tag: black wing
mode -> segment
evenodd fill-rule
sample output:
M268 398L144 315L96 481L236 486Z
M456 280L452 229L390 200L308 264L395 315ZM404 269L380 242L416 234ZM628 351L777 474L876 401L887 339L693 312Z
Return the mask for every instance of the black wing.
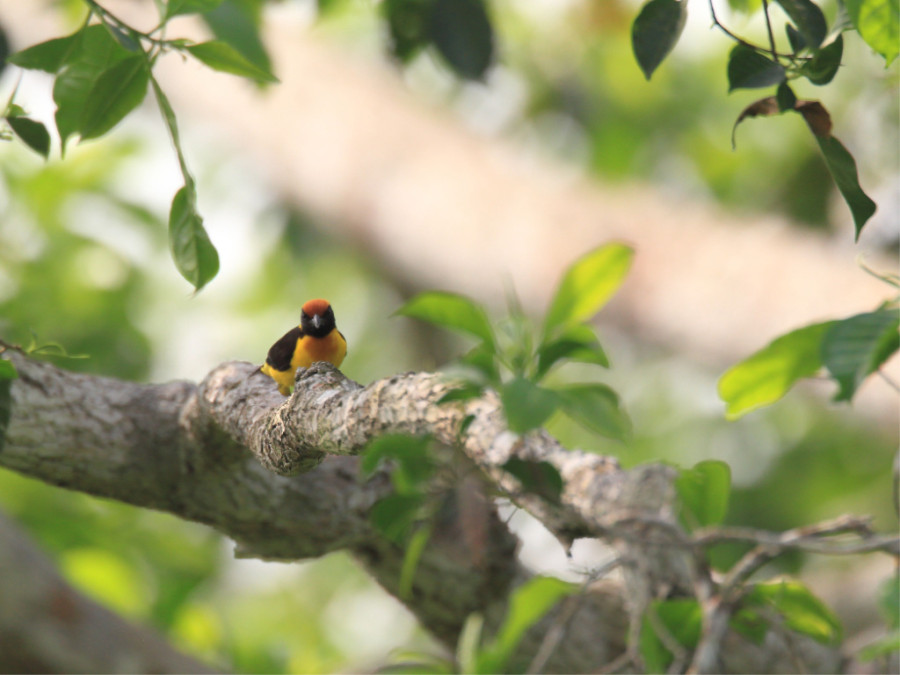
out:
M297 341L304 335L302 331L298 325L283 335L270 349L265 362L278 371L286 371L290 369L291 362Z

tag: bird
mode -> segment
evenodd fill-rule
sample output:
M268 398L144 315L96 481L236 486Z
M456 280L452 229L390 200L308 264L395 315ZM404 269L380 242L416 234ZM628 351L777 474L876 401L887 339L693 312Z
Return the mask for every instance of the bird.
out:
M339 368L347 353L347 343L343 334L337 329L334 312L329 302L324 299L318 298L309 300L302 305L300 324L287 332L269 349L265 362L259 370L273 379L282 395L288 396L293 386L297 369L310 367L314 362L325 361Z

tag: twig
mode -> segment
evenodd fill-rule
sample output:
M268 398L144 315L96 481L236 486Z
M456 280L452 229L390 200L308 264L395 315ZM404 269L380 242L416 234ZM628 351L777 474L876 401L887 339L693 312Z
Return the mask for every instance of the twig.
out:
M878 369L877 373L881 378L884 382L898 393L900 393L900 385L895 380L885 373L883 369Z
M774 36L773 34L769 12L768 0L762 0L762 5L764 10L764 14L768 37L769 39L770 47L773 58L777 58L777 54Z
M579 592L568 599L554 621L553 625L548 629L538 650L528 667L525 673L534 674L542 672L547 662L561 642L571 621L584 599L590 585L619 567L622 563L621 558L614 558L593 571L585 580Z

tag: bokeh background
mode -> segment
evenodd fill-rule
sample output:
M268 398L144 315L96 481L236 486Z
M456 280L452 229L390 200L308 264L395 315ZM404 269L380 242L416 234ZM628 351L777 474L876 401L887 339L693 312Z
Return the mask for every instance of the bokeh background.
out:
M286 193L262 154L250 153L205 115L176 106L206 225L221 256L221 273L196 296L168 259L165 221L170 198L180 184L168 139L153 107L146 104L105 139L71 147L45 164L17 143L0 144L0 338L12 343L60 344L70 357L54 359L63 368L144 382L201 378L217 363L234 359L261 362L271 342L296 322L302 300L321 296L330 299L351 348L343 372L362 383L400 371L439 368L467 344L390 315L411 294L426 288L324 216ZM847 208L840 201L808 132L800 120L750 120L739 128L737 152L729 145L733 120L756 92L726 95L725 63L731 43L711 26L707 7L696 4L680 45L648 84L630 54L630 24L640 4L624 0L492 1L499 61L483 83L461 83L434 55L425 53L401 71L387 58L385 29L374 1L334 0L321 12L310 2L286 0L260 7L265 18L394 78L425 113L441 116L487 146L502 142L533 162L625 190L636 184L745 218L773 216L851 259L856 255ZM331 672L374 668L396 649L438 649L406 610L377 586L345 555L289 565L234 559L231 543L203 526L54 488L0 469L0 507L27 528L72 584L125 615L155 626L186 651L241 672ZM729 461L736 482L728 523L779 530L850 512L872 514L878 529L896 531L889 470L898 441L895 416L828 403L829 388L814 385L738 422L726 422L714 387L727 364L698 360L658 336L601 315L596 325L615 366L609 372L578 369L560 371L561 379L601 378L619 390L636 428L628 445L602 441L553 418L550 429L569 445L616 455L626 467L655 459L687 466L709 457ZM846 42L844 70L827 90L798 92L824 100L858 163L862 183L880 207L866 234L867 251L896 269L900 206L897 64L889 68L854 36ZM880 625L874 597L890 572L890 561L862 558L832 561L787 555L772 570L801 574L813 589L837 608L851 637L862 641ZM508 509L523 540L522 558L535 568L575 579L603 554L588 542L577 543L571 560L537 522ZM18 100L39 119L52 122L50 79L7 68L0 79L0 97L19 85ZM734 29L762 37L760 17L723 5L721 15ZM72 0L47 10L72 28L84 11ZM16 2L0 4L0 30L16 24ZM444 289L465 289L463 281L447 277ZM109 9L128 11L133 2L110 2ZM257 5L250 0L226 0L237 8ZM502 250L497 250L497 277L503 276ZM721 550L723 564L735 552ZM836 3L824 3L830 18Z

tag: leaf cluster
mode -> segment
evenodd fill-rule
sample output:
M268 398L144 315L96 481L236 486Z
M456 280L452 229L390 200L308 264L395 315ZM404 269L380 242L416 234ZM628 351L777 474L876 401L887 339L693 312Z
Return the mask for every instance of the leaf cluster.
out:
M511 301L509 316L492 324L483 306L466 297L448 292L428 292L415 296L395 313L418 319L476 338L478 344L458 360L463 372L462 384L444 397L443 402L459 401L479 396L488 387L497 390L510 430L522 434L539 428L558 410L589 429L610 438L624 440L630 435L630 421L620 406L618 395L607 385L595 382L548 387L543 382L549 373L562 363L573 362L609 367L608 359L593 329L587 322L607 303L622 283L631 263L633 252L629 247L615 243L599 247L576 261L566 270L540 327L534 326L515 301Z
M778 115L789 111L801 114L812 132L834 181L849 207L855 223L857 239L866 222L875 213L876 205L860 187L855 161L843 144L833 136L830 115L821 102L798 99L790 85L791 80L805 79L816 86L828 85L837 74L842 62L844 47L843 31L855 29L866 42L890 64L900 50L900 38L897 27L900 17L897 0L852 0L842 5L838 18L830 28L822 9L811 0L775 0L789 20L784 26L786 50L777 45L767 0L761 0L768 37L768 45L757 45L726 28L719 20L711 0L709 4L714 24L736 42L730 53L726 66L729 90L777 87L774 95L756 101L745 108L737 118L734 128L747 117ZM687 0L650 0L644 4L632 25L632 45L635 57L648 80L677 43L682 33L687 17Z
M93 0L84 0L89 11L81 27L70 35L49 40L8 56L6 62L24 69L41 71L54 75L53 98L56 105L55 122L62 155L70 138L76 136L85 141L106 135L143 101L151 87L177 153L184 184L172 201L169 219L169 240L173 259L179 271L198 291L218 273L218 255L207 234L198 211L195 184L186 162L177 129L174 111L152 72L157 60L166 53L175 52L193 58L214 70L239 75L260 83L278 82L268 69L250 60L228 42L218 40L196 43L189 40L164 38L168 20L180 15L212 12L223 6L223 0L174 0L157 3L160 23L151 31L141 31L123 21ZM43 123L30 118L24 110L13 102L14 93L2 114L10 130L29 147L47 159L50 151L50 135Z

